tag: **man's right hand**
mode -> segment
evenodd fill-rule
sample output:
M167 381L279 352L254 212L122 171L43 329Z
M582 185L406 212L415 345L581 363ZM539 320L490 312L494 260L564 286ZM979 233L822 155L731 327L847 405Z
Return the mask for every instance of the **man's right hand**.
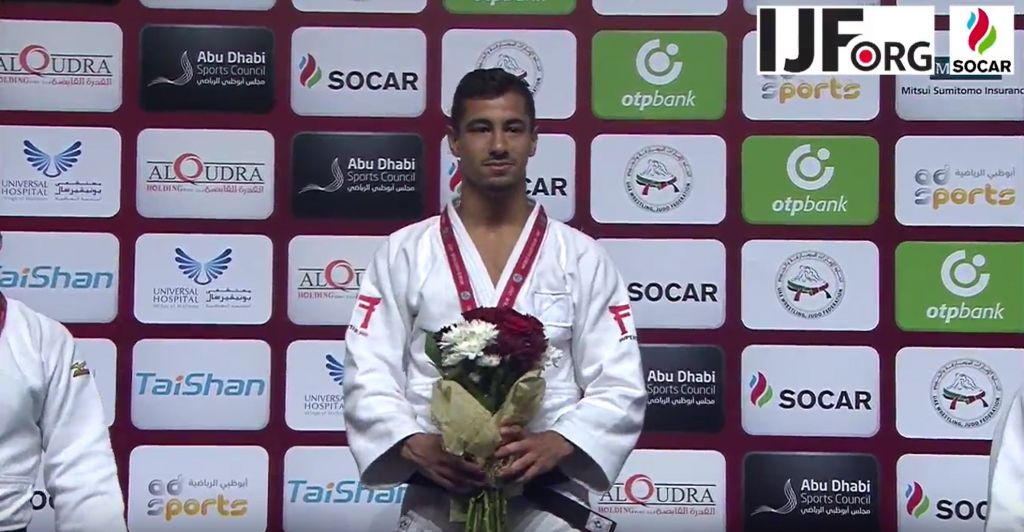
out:
M469 493L486 486L486 478L481 468L474 463L444 451L442 437L438 434L418 433L406 439L400 453L402 457L416 464L420 472L445 489L454 492Z

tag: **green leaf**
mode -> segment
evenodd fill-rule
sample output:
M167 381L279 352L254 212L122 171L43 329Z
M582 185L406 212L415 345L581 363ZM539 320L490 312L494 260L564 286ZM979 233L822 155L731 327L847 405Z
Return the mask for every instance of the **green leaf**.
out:
M425 352L429 359L434 363L435 367L440 368L442 367L442 355L441 350L434 337L434 333L428 332L425 339Z

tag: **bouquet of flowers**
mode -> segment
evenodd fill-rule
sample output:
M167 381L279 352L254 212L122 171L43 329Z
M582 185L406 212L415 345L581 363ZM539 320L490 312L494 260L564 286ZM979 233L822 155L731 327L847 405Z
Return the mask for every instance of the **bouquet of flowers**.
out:
M501 444L500 427L508 423L524 426L538 413L545 391L545 382L540 375L547 366L557 364L563 353L551 346L545 336L542 323L534 317L503 307L480 307L463 313L462 320L427 336L425 350L441 376L432 389L431 412L433 421L440 431L445 451L474 461L485 471L489 486L468 499L453 497L450 515L453 522L465 522L467 532L502 532L505 528L507 498L518 494L523 486L503 486L496 475L512 459L498 460L493 455Z

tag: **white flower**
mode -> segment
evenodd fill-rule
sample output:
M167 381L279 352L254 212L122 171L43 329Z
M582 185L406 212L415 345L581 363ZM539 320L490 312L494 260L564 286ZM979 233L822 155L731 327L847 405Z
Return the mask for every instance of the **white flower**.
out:
M484 355L476 359L477 365L484 367L495 367L499 365L502 359L497 355Z
M474 360L482 356L484 349L498 337L498 329L494 324L481 320L473 320L459 324L443 334L439 346L444 354L442 362L445 366L456 365L465 359Z

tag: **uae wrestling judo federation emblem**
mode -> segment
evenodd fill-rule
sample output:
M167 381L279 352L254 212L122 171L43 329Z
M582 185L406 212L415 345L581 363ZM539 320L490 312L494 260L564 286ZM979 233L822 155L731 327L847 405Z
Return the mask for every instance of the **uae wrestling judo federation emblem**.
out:
M625 174L625 186L627 194L636 205L648 211L659 213L675 209L683 203L691 193L693 173L690 163L681 152L669 146L661 145L652 145L643 148L635 153L628 162Z
M518 77L526 82L533 94L537 94L543 82L544 76L544 67L537 52L527 43L511 39L507 39L493 43L482 52L476 62L476 68L500 68Z
M965 429L973 429L984 425L994 419L1000 410L1003 391L1001 381L993 369L981 361L973 359L957 359L944 364L933 377L930 389L932 405L938 415L949 424Z
M783 262L776 275L776 294L779 301L787 311L794 315L807 319L819 319L832 313L842 303L845 292L845 274L835 259L821 251L805 250L792 255Z

